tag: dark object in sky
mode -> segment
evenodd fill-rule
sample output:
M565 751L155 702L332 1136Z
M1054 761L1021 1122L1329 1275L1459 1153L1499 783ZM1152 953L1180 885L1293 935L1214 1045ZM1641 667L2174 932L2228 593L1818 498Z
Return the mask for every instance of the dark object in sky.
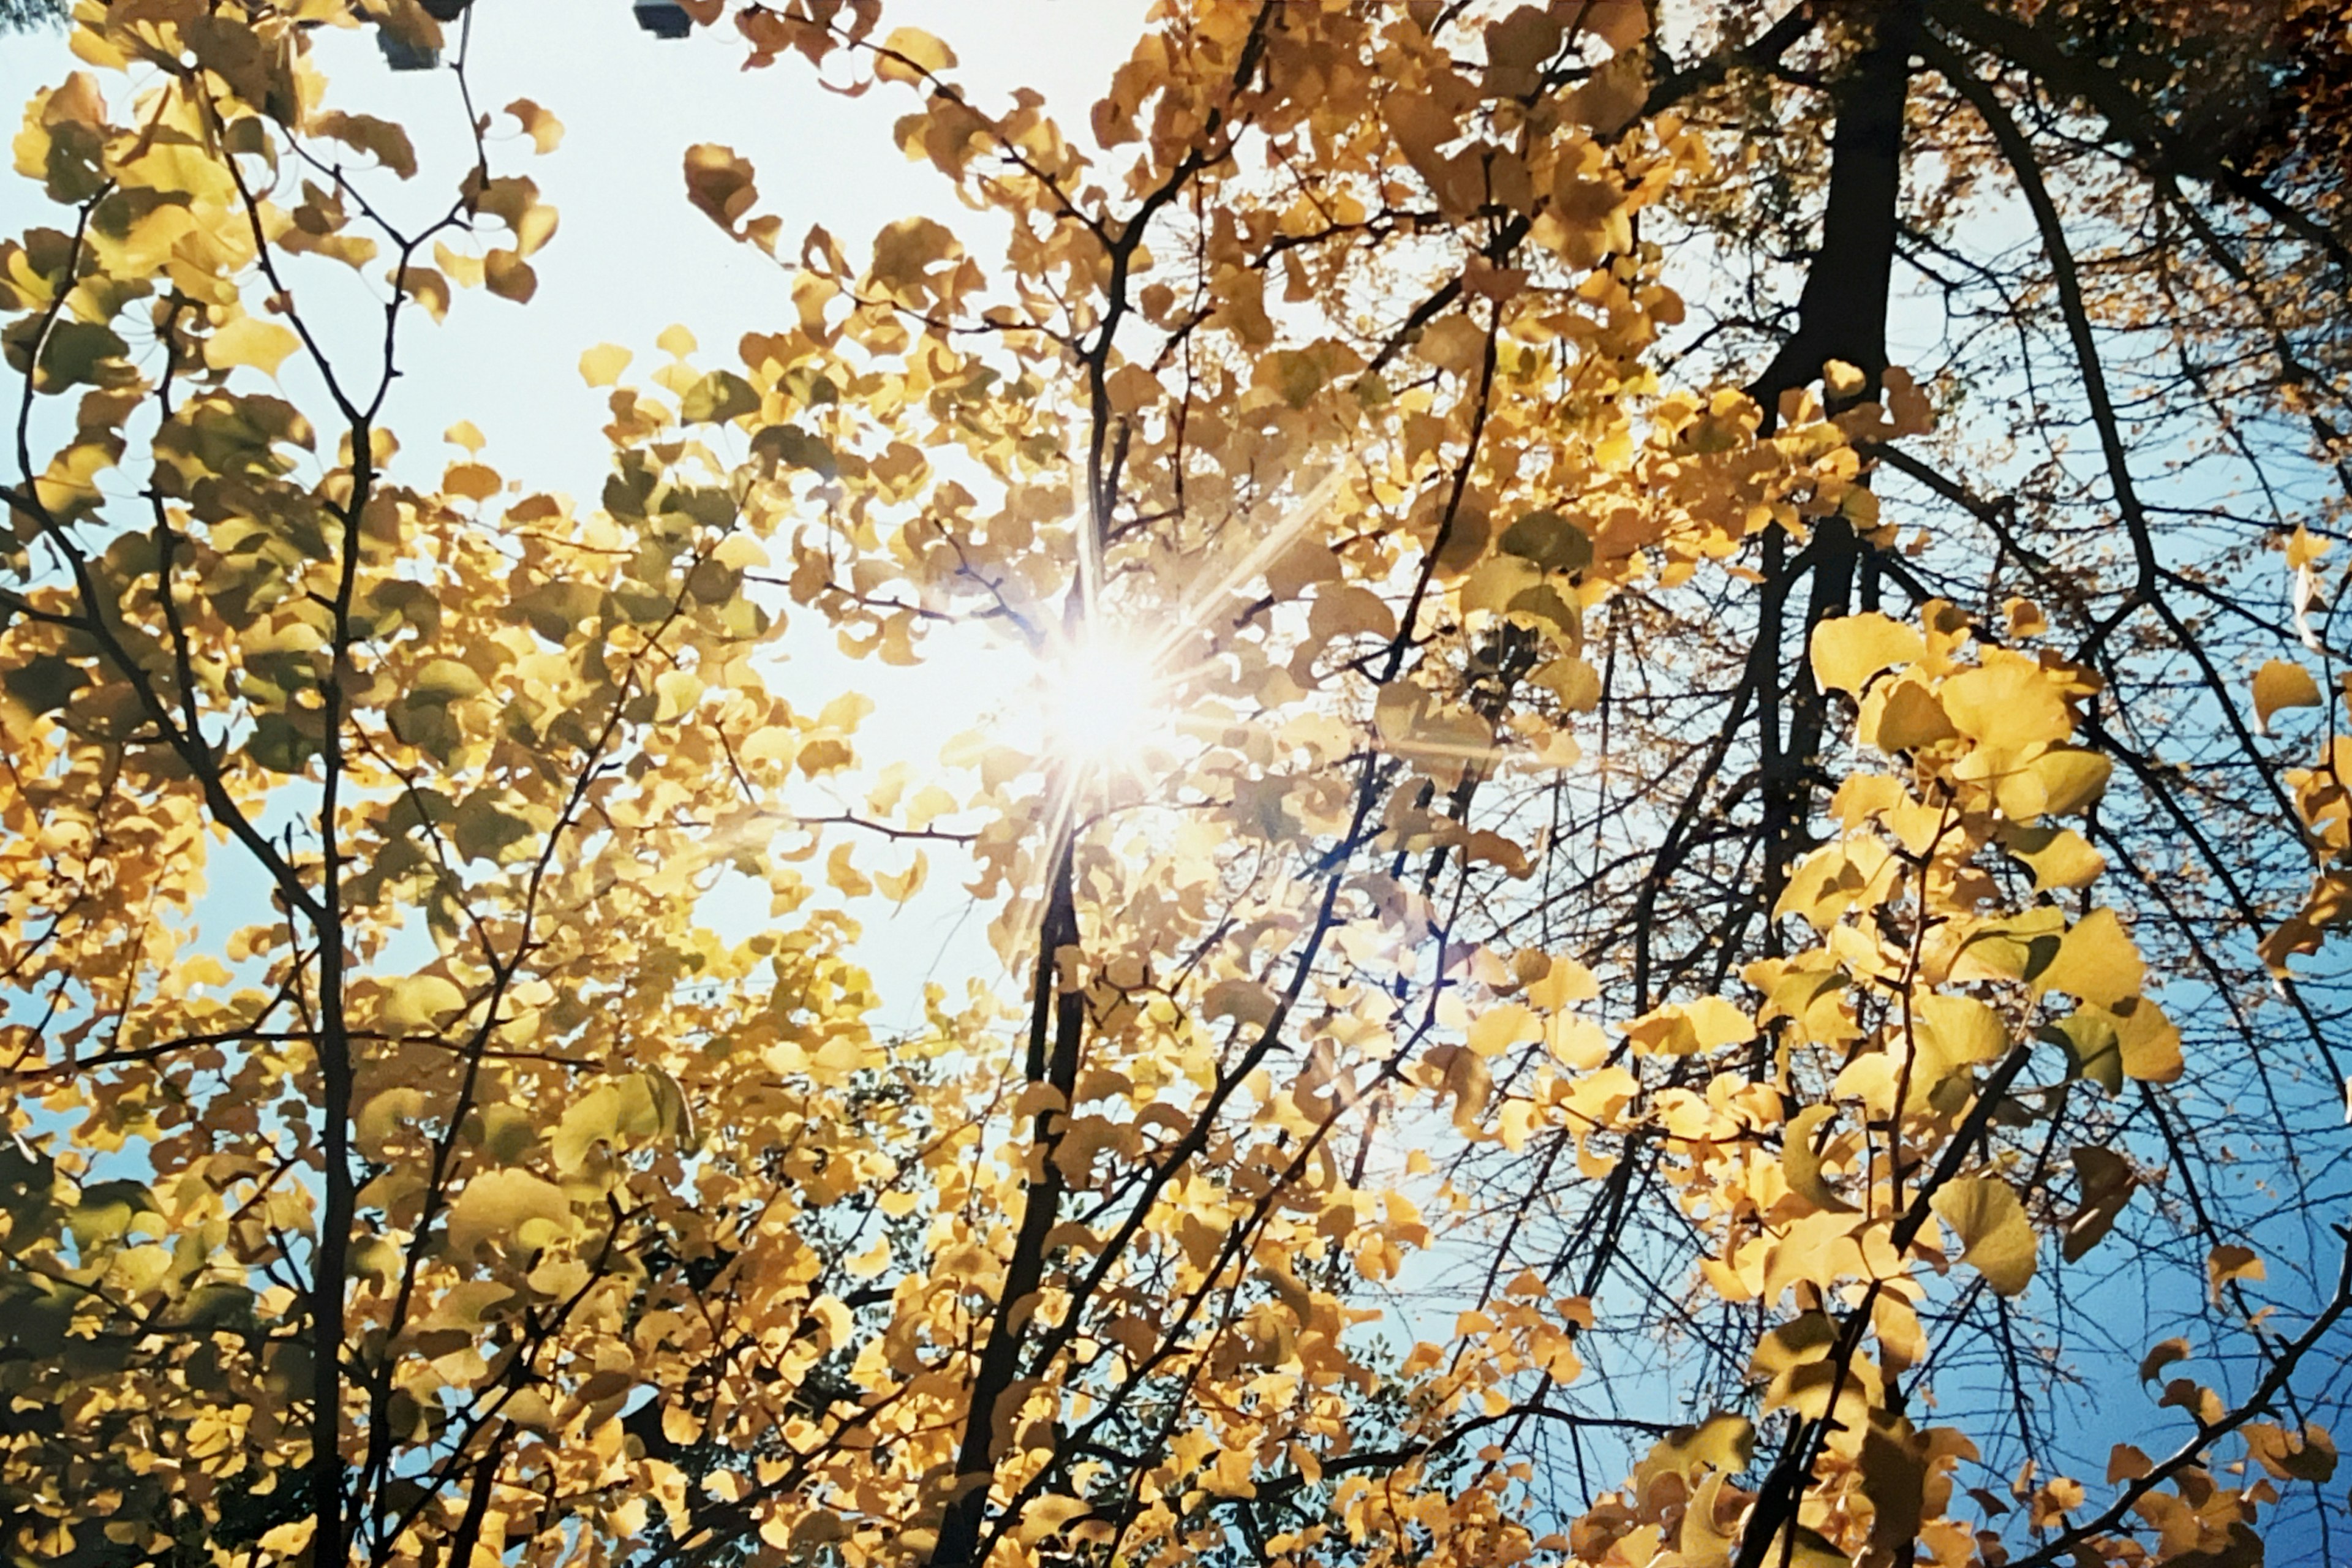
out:
M457 20L470 5L473 0L421 0L422 8L437 21L446 23Z
M635 0L634 10L638 25L645 31L663 39L685 38L691 32L692 19L678 0Z
M440 62L440 52L437 48L417 45L398 37L389 29L380 26L375 33L380 49L389 68L394 71L415 71L434 69Z

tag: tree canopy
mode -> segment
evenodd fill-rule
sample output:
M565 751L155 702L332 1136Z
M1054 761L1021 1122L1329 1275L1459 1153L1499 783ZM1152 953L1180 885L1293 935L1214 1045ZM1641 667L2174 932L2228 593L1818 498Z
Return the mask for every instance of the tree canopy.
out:
M583 347L580 374L609 394L610 468L542 490L501 470L466 406L438 411L454 461L389 417L403 366L465 353L467 318L528 306L564 249L530 160L562 141L562 71L501 110L474 101L464 5L406 0L81 0L12 146L26 226L0 245L11 436L0 558L0 1524L14 1561L76 1566L998 1568L1782 1568L2333 1562L2347 1522L2336 1453L2352 1288L2342 928L2352 921L2352 678L2344 675L2352 12L2331 1L1161 0L1094 102L965 82L953 47L869 0L682 0L714 68L803 73L902 105L894 138L971 216L791 234L773 197L804 124L766 147L678 146L677 207L773 263L761 331ZM951 688L975 636L1033 671L1036 711L948 738L935 763L876 764L859 683L812 684L809 640ZM448 68L450 126L410 128L358 110L315 55L351 28ZM893 998L872 977L893 910L947 899L988 929L990 961Z

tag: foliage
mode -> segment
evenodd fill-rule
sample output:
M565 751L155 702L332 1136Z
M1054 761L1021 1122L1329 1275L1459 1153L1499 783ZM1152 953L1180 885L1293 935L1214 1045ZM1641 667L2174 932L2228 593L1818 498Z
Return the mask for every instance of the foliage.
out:
M685 330L581 359L610 400L613 465L593 507L509 481L458 409L437 473L386 426L390 386L446 315L530 301L558 217L520 163L563 129L531 100L467 124L466 166L436 170L401 126L332 105L312 31L373 26L417 51L445 41L417 0L80 0L72 71L30 103L14 157L51 217L0 247L6 360L19 384L0 663L8 1131L0 1157L0 1521L26 1563L2242 1563L2327 1525L2334 1356L2352 1276L2326 1231L2342 1076L2327 939L2352 917L2352 738L2338 732L2329 547L2343 527L2339 16L1928 1L1798 6L1755 32L1742 6L1164 3L1076 138L1031 93L977 102L949 46L861 1L691 2L707 48L907 99L897 140L996 223L894 222L866 251L786 235L738 150L684 148L685 200L778 267L773 326L710 358ZM1126 669L1125 717L1075 701L1039 728L957 737L930 773L864 767L865 696L781 689L787 636L918 668L975 627L1022 651L1051 695ZM920 898L935 861L963 875L1007 975L929 990L919 1027L883 1029L856 918ZM1900 366L1887 345L1905 276L1937 284L1947 363ZM2130 1441L2049 1387L2086 1360L2098 1399L2158 1385ZM438 216L400 223L386 191L440 180ZM720 917L747 888L768 901L753 935Z

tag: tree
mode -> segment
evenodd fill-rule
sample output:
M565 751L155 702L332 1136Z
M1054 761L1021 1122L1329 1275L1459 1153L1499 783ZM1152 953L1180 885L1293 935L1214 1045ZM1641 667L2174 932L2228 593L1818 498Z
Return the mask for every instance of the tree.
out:
M685 149L686 200L779 266L775 324L713 364L679 331L647 374L610 344L581 361L610 395L613 466L593 508L509 487L459 410L437 475L386 427L387 389L446 313L529 302L556 216L478 122L437 219L396 222L384 188L435 177L401 126L331 105L311 29L373 26L412 53L444 43L417 0L83 0L71 74L29 105L16 157L53 216L0 250L18 405L0 673L10 1149L0 1152L0 1510L20 1560L72 1563L2233 1563L2328 1550L2344 1313L2334 928L2352 915L2327 552L2343 525L2343 18L2330 12L1930 0L1746 8L1199 0L1162 6L1076 140L1033 93L982 102L945 42L842 0L687 7L746 62L908 96L898 139L1000 226L902 220L857 257L822 229L793 244L738 150ZM860 695L780 690L772 651L794 623L860 657L921 667L950 623L990 628L1034 661L1051 700L1039 734L962 737L931 775L860 771ZM918 896L934 857L966 875L1008 975L930 991L919 1029L879 1029L858 928L814 894L879 910ZM767 891L767 927L732 937L707 911L724 878ZM502 113L542 148L562 127L523 99ZM319 301L354 277L375 289L363 322Z
M58 22L64 16L64 7L55 0L0 0L0 26L15 32Z

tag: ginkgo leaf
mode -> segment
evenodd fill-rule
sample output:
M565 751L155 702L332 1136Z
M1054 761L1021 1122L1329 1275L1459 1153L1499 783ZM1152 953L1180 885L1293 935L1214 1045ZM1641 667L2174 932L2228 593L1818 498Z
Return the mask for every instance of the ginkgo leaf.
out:
M399 1086L376 1093L360 1110L353 1121L354 1142L365 1158L382 1161L385 1156L385 1145L402 1125L421 1119L429 1104L423 1090L408 1086Z
M2272 1476L2280 1479L2323 1483L2334 1479L2339 1457L2328 1431L2315 1423L2305 1423L2299 1435L2291 1434L2276 1422L2252 1422L2242 1428L2249 1454Z
M1269 987L1250 979L1236 977L1222 981L1210 987L1202 998L1202 1015L1209 1018L1232 1018L1246 1026L1262 1027L1271 1022L1278 1006L1278 998Z
M2013 748L2061 741L2072 732L2073 721L2057 689L2036 664L2014 654L1995 658L1998 650L1989 650L1985 665L1958 673L1944 680L1938 693L1944 710L1962 733L1988 745Z
M2177 1080L2185 1069L2179 1029L2155 1002L2145 996L2134 996L2113 1005L2111 1011L2116 1020L2117 1048L2123 1071L2129 1079L2164 1084Z
M1469 1047L1482 1057L1492 1057L1517 1044L1539 1038L1543 1033L1542 1023L1531 1008L1518 1004L1504 1004L1486 1008L1474 1020L1466 1037Z
M2267 733L2273 715L2282 710L2322 706L2323 699L2315 679L2305 666L2293 661L2274 659L2264 662L2253 677L2252 687L2258 724Z
M2034 827L2021 829L2003 837L2004 847L2033 870L2037 892L2088 887L2105 868L2105 859L2083 835L2070 828Z
M1497 546L1507 553L1529 561L1549 571L1578 571L1591 564L1593 552L1590 536L1570 520L1549 509L1525 513L1504 531Z
M2186 1339L2175 1337L2159 1342L2144 1356L2137 1369L2140 1381L2145 1384L2160 1375L2167 1367L2190 1355L2190 1348Z
M275 377L281 363L302 346L299 335L289 328L247 316L242 316L215 330L204 345L205 363L213 368L223 371L249 365Z
M1856 1208L1828 1186L1822 1174L1822 1157L1812 1146L1818 1130L1835 1116L1835 1106L1819 1102L1804 1108L1792 1116L1783 1131L1781 1166L1790 1190L1820 1212L1853 1213Z
M591 387L615 385L635 355L625 347L607 342L583 352L579 360L579 369L583 381Z
M1586 0L1575 16L1580 29L1602 39L1612 50L1622 52L1640 43L1649 33L1648 8L1639 0Z
M1936 1037L1937 1056L1952 1065L1968 1065L1999 1059L2008 1049L2011 1043L2009 1026L1994 1008L1972 997L1946 993L1931 993L1915 997L1911 1005Z
M450 1212L447 1227L452 1247L465 1253L486 1240L499 1239L526 1249L543 1247L570 1230L572 1219L571 1205L562 1190L529 1171L505 1169L476 1174L466 1185Z
M1927 643L1919 630L1874 611L1860 615L1825 621L1815 626L1811 642L1811 658L1815 676L1823 688L1859 695L1878 671L1910 664L1924 657Z
M2113 773L2112 761L2099 753L2074 747L2053 747L2028 763L2028 769L2042 790L2042 813L2070 816L2085 810L2101 797Z
M888 35L876 58L876 74L880 79L899 82L921 82L926 73L933 75L953 68L958 62L953 51L939 38L917 27L899 27Z
M2263 1280L2267 1277L2263 1261L2252 1248L2237 1244L2221 1244L2212 1248L2209 1255L2207 1268L2210 1287L2214 1297L2218 1300L2224 1285L2240 1279Z
M404 129L397 124L371 115L329 110L313 117L309 127L314 133L330 137L375 158L379 163L404 180L414 176L418 167L413 144Z
M740 376L722 369L709 373L688 390L679 404L680 417L689 423L719 423L759 410L761 405L758 393Z
M2112 1007L2138 994L2145 979L2145 963L2114 910L2105 908L2094 910L2067 931L2050 963L2033 977L2038 989L2055 989L2102 1006Z
M1724 998L1706 995L1686 1004L1671 1004L1625 1026L1626 1036L1640 1049L1649 1054L1665 1056L1690 1055L1755 1038L1756 1022L1748 1013Z
M316 1531L318 1520L314 1515L278 1524L263 1532L256 1544L259 1551L289 1562L303 1558Z
M453 982L436 975L420 975L404 978L386 986L379 1014L386 1027L397 1030L417 1030L433 1028L463 1010L467 1005L463 992Z
M538 285L536 271L518 250L496 247L483 257L483 274L486 286L491 293L518 303L526 303L535 295Z
M409 678L409 697L423 703L448 703L480 695L488 689L473 667L454 658L428 658L422 668Z
M564 131L563 123L544 108L529 99L518 99L507 105L505 111L518 121L522 130L531 140L538 153L544 154L553 152L560 145Z
M2137 1176L2130 1160L2114 1151L2094 1146L2077 1146L2070 1155L2078 1177L2080 1195L2076 1213L2068 1221L2062 1247L2062 1254L2070 1264L2086 1254L2111 1230L2137 1184Z
M1996 1294L2013 1297L2025 1289L2034 1276L2039 1241L2016 1194L2006 1183L1992 1177L1957 1178L1937 1190L1930 1201L1934 1213L1955 1231L1964 1247L1960 1258L1979 1270Z
M753 165L721 144L699 143L688 148L683 160L689 202L731 234L740 234L740 222L759 199Z

